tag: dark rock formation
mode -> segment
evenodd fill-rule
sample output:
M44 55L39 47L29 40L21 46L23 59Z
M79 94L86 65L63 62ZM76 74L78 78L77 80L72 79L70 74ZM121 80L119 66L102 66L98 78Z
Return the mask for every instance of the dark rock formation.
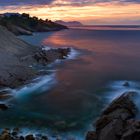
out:
M0 91L0 101L8 99L11 97L13 96L9 93L7 92L9 91Z
M123 85L123 86L128 87L130 86L129 82L125 82Z
M45 65L51 62L53 62L58 59L65 59L68 55L70 52L70 48L59 48L57 49L51 49L46 51L44 50L39 51L33 56L35 60L39 63L45 64Z
M97 135L95 131L89 131L86 136L86 140L97 140Z
M33 134L29 134L25 136L21 136L19 132L19 129L17 128L15 128L12 130L5 128L7 129L4 129L0 135L0 140L48 140L48 137L46 136L41 135L39 136L34 136Z
M5 104L1 104L0 102L0 110L4 110L3 111L8 109L8 106Z
M1 63L0 70L0 88L6 87L15 88L25 84L31 80L38 76L38 71L28 66L31 66L38 63L45 65L54 61L57 59L62 59L66 57L70 51L70 49L52 49L47 51L39 49L37 46L33 48L33 46L21 40L14 35L5 28L1 26L0 27L0 65ZM4 98L4 94L2 95L0 95L0 98Z
M45 19L47 20L39 19L36 17L32 17L28 14L24 13L23 14L15 13L7 13L9 14L5 14L1 15L0 20L0 25L4 26L5 27L10 31L16 35L32 35L32 32L41 32L56 31L64 29L67 29L67 27L51 21L52 20Z
M135 105L133 102L133 96L134 96L138 93L132 92L128 92L130 93L126 93L121 96L113 101L103 112L100 117L96 122L96 131L90 132L89 131L86 137L86 140L139 140L140 138L140 121L134 120L135 114L136 116L137 110Z

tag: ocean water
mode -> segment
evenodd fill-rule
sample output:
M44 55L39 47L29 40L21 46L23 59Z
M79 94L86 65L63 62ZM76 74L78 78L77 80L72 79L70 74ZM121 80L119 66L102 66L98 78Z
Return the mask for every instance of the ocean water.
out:
M46 49L50 48L67 47L72 48L72 52L66 60L56 62L40 69L48 72L48 74L33 80L33 82L18 89L12 89L13 98L7 101L11 105L10 109L4 112L0 112L0 127L12 127L16 126L24 129L25 130L46 132L53 136L56 135L75 137L79 138L85 135L86 130L94 129L94 123L104 108L115 98L128 91L140 91L140 30L134 29L129 30L121 28L108 27L112 29L102 28L98 29L88 28L63 30L63 31L47 33L36 33L32 36L21 36L21 38L34 45L38 45L46 47ZM123 85L127 80L131 86L125 88Z

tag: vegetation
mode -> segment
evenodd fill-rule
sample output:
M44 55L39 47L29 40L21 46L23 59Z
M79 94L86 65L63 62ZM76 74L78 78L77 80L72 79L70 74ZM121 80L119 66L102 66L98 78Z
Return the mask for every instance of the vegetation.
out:
M47 20L40 19L36 17L32 17L28 14L24 13L22 14L13 14L9 15L3 14L3 16L1 16L0 21L0 25L4 26L9 30L15 33L16 34L18 34L17 30L19 30L21 31L22 28L22 32L24 29L24 33L26 29L26 31L35 32L39 32L54 31L64 29L68 28L67 27L53 22L51 20L45 19Z

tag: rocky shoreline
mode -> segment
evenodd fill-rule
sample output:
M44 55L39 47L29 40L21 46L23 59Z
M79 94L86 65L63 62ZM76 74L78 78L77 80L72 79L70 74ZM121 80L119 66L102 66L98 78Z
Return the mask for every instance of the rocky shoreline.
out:
M139 140L140 138L140 121L135 119L136 113L137 115L138 110L134 102L134 99L137 94L136 92L128 92L126 93L125 93L113 101L112 102L102 113L99 118L96 122L95 127L96 125L96 130L94 131L89 131L84 139L87 140ZM15 128L11 130L7 128L3 130L0 135L0 140L46 140L50 139L48 135L49 134L44 135L40 134L36 135L32 134L28 134L24 136L20 132L19 128ZM59 140L61 138L57 138L57 137L53 139Z
M15 88L27 84L33 79L39 76L41 74L40 73L37 69L33 68L33 65L41 65L45 66L53 62L58 59L63 59L67 58L71 51L71 49L69 48L62 48L45 50L43 47L35 46L33 46L19 39L5 28L1 26L0 27L0 65L1 63L0 70L0 110L7 110L9 106L4 103L3 102L8 99L12 97L11 96L8 90L4 89L11 88Z
M134 102L133 97L139 93L133 92L127 92L129 93L124 93L123 95L116 99L104 110L99 118L96 122L95 127L96 125L96 130L94 131L89 131L86 137L86 140L139 140L140 138L140 121L135 119L136 113L137 115L138 110Z
M32 65L36 64L47 65L53 62L58 59L65 59L70 54L71 50L70 48L62 48L46 50L29 44L19 39L13 34L8 31L5 27L0 26L0 65L1 63L0 72L0 89L9 87L14 88L23 85L39 75L38 71L32 68ZM124 94L116 99L104 110L99 118L96 122L95 126L97 130L88 132L86 138L82 139L91 140L140 140L140 121L135 119L135 117L138 111L137 107L134 102L133 97L138 93L134 92L129 92ZM24 136L20 133L18 128L12 130L8 129L4 129L0 135L0 140L45 140L50 139L44 135L35 136L31 134ZM8 109L10 107L2 102L12 96L6 91L0 90L0 112ZM129 86L129 83L126 83L122 86Z
M0 48L0 65L1 63L0 72L0 88L8 87L13 88L18 87L21 85L25 84L25 82L30 80L38 76L38 72L34 69L33 70L32 65L34 65L41 64L46 65L58 59L65 59L65 57L67 57L70 52L70 48L62 48L56 49L44 50L40 47L36 46L33 46L19 39L5 28L1 26L0 27L0 43L1 41ZM24 72L23 70L24 68Z

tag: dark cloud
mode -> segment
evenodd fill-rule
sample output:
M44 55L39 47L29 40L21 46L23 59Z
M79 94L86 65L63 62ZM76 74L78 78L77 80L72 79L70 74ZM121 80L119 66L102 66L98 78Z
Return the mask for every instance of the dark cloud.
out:
M7 6L20 5L38 5L49 4L53 2L54 1L56 0L0 0L0 6Z
M9 6L18 5L16 6L20 5L24 5L22 6L27 5L42 5L46 4L44 5L49 5L53 2L56 1L56 2L59 0L0 0L0 6ZM72 3L70 4L73 5L75 4L76 6L77 4L82 5L98 3L114 2L123 3L140 3L140 0L62 0L63 2L58 4L61 5L65 5L64 1Z

